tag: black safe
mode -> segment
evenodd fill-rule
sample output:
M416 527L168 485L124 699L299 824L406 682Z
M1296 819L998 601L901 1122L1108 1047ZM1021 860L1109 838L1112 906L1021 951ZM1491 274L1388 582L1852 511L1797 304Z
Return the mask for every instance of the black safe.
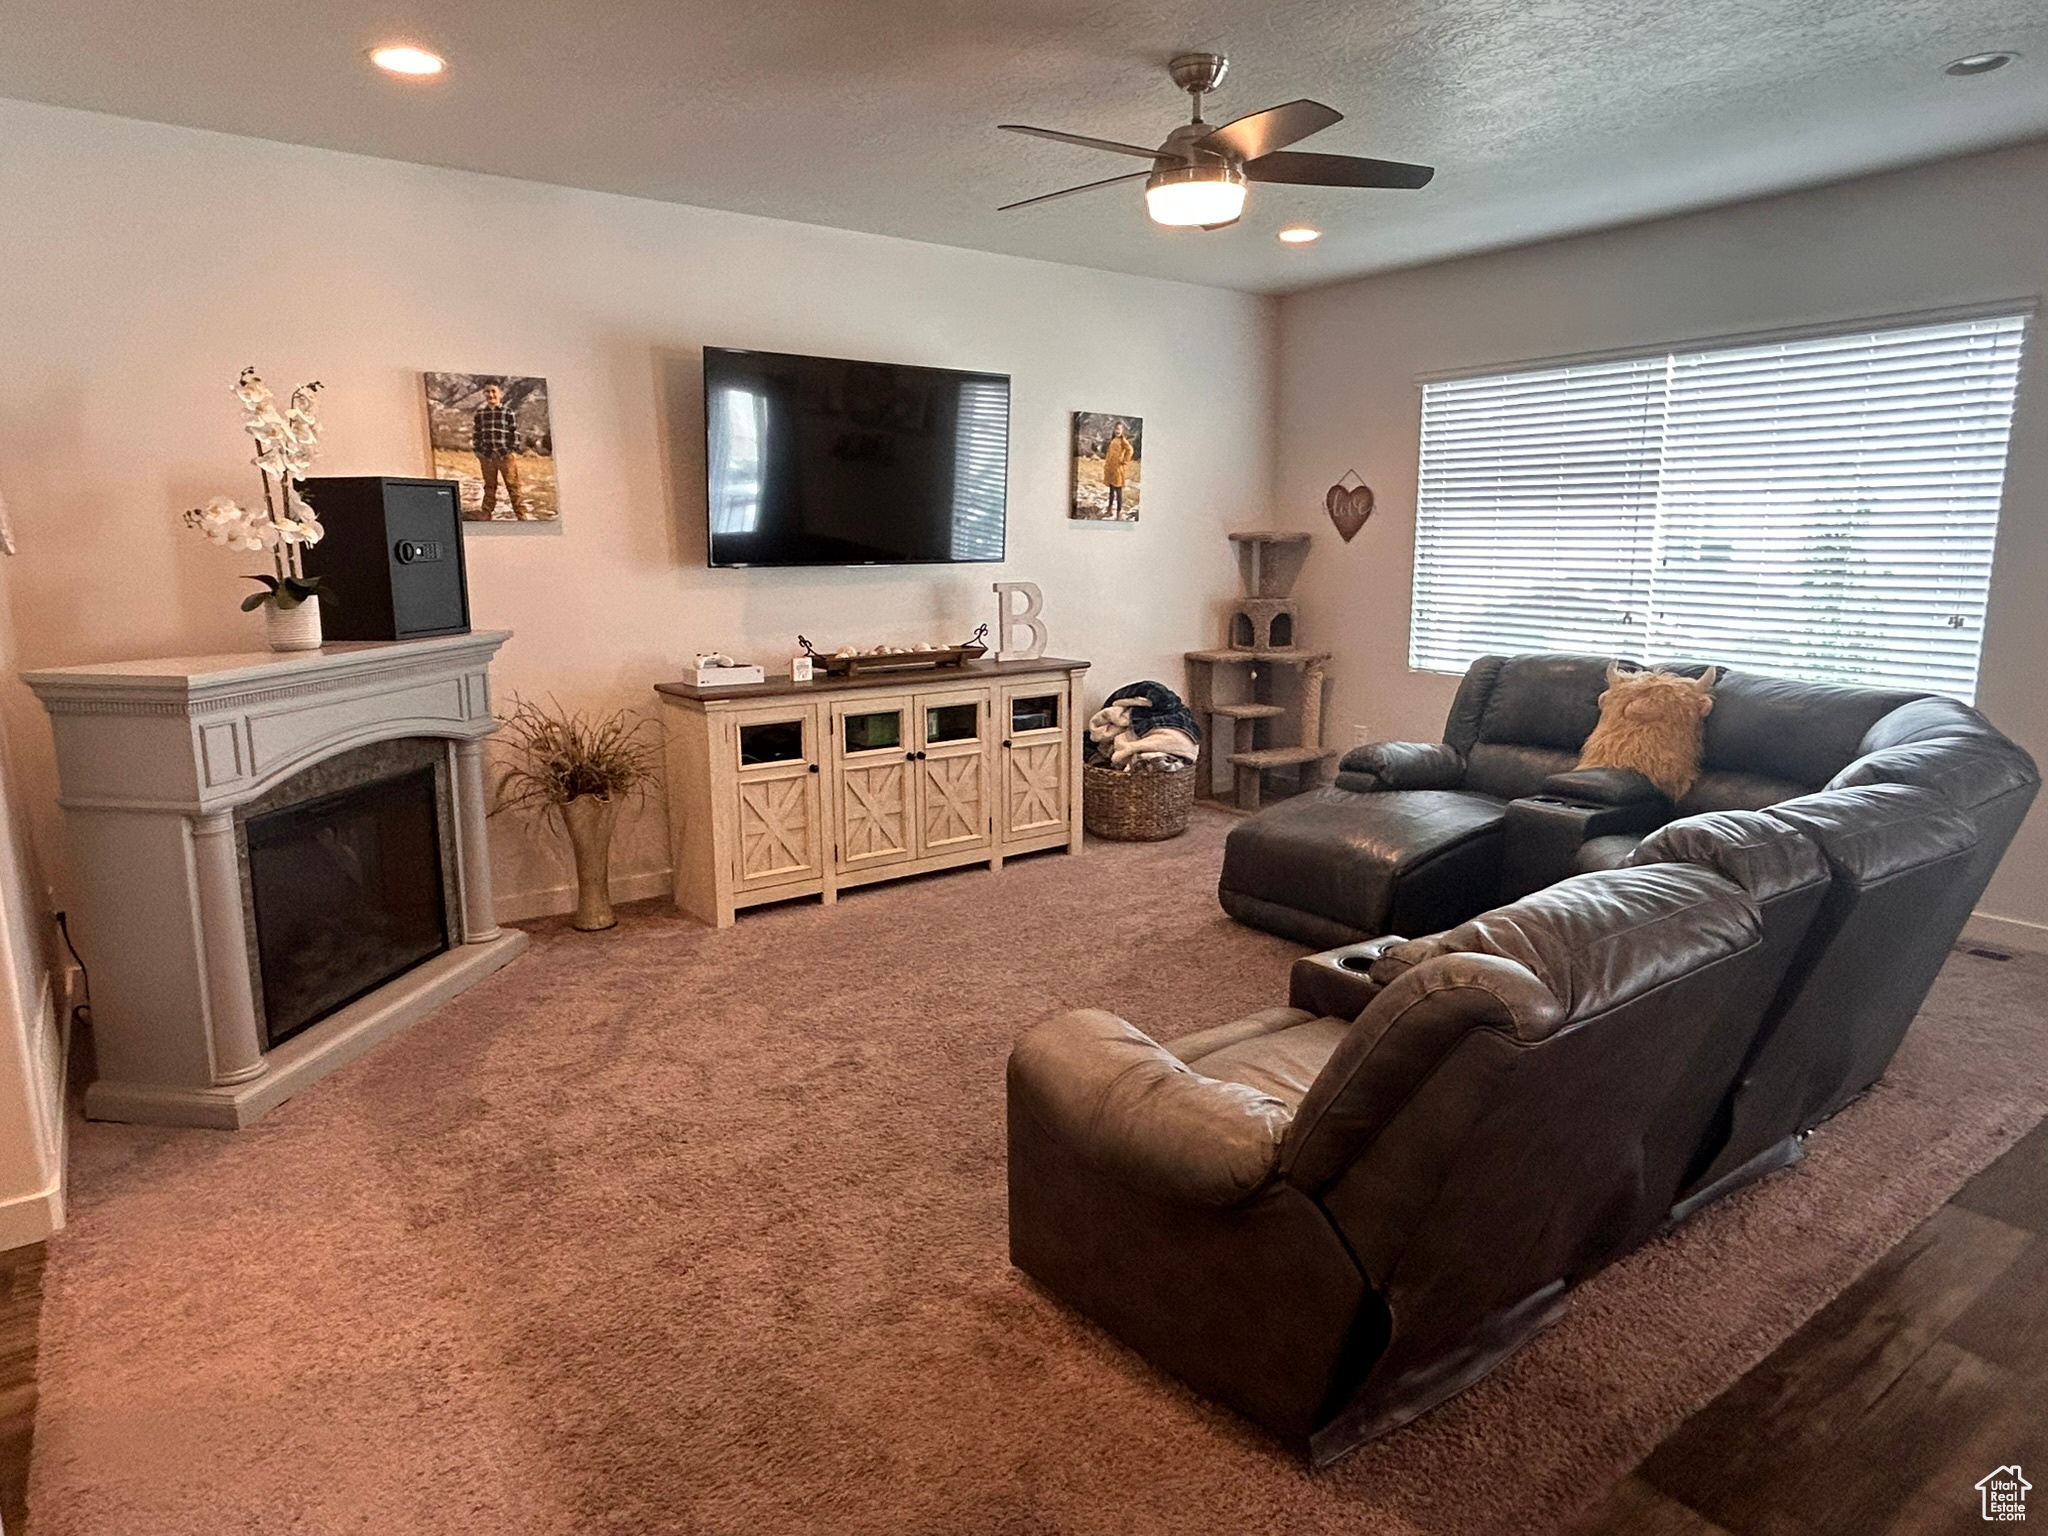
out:
M466 633L470 627L458 483L446 480L362 476L308 478L300 489L325 529L323 541L304 550L305 574L324 577L337 601L322 604L323 638L333 641L393 640Z

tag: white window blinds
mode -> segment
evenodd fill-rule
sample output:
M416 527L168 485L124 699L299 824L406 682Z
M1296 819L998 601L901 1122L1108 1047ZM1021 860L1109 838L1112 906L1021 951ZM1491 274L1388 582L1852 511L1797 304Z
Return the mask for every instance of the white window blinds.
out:
M1973 698L2025 319L2013 315L1562 367L1425 384L1410 661L1418 669L1458 671L1486 652L1562 650L1658 659L1696 659L1820 681L1916 688Z

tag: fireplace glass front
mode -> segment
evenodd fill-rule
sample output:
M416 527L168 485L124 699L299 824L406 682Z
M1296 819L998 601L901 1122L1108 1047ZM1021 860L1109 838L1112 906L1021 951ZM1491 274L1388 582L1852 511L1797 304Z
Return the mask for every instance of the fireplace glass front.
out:
M249 819L247 827L248 868L267 1041L272 1047L449 947L434 770L425 768L318 797Z

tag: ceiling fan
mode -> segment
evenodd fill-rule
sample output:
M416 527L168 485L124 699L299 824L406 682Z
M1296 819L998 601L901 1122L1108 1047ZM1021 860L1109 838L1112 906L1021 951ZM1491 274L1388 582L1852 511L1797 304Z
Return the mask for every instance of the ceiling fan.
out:
M1157 149L1019 124L998 125L1008 131L1151 160L1153 167L1002 205L1001 212L1143 178L1148 215L1163 226L1221 229L1235 223L1243 210L1248 182L1372 188L1420 188L1432 180L1432 167L1355 156L1290 151L1287 147L1343 120L1341 112L1305 98L1241 117L1215 128L1202 118L1202 97L1220 86L1229 65L1225 55L1193 52L1174 57L1167 66L1176 84L1194 97L1193 120L1174 129Z

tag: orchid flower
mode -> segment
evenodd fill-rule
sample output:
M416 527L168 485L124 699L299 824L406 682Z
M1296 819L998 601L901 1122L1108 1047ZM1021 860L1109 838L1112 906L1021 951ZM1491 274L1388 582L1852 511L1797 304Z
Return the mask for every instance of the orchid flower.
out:
M254 366L244 368L232 389L242 401L245 407L253 411L265 406L274 404L274 395L256 372Z
M301 446L309 449L317 443L319 430L317 421L315 396L322 386L317 380L295 390L290 399L284 418L291 436Z
M269 547L266 535L269 525L267 515L244 508L230 498L214 497L202 508L190 510L185 515L186 523L204 533L210 541L233 550L257 551Z
M315 380L294 390L284 410L279 409L274 393L250 367L238 379L234 389L245 410L244 430L252 437L257 451L252 463L270 479L281 481L301 479L310 467L319 432L316 395L322 385Z
M270 599L282 590L297 594L292 601L301 601L319 586L304 577L300 551L325 537L315 510L298 494L297 485L312 465L318 442L317 396L322 386L316 379L296 388L281 410L274 393L252 366L241 371L232 388L243 410L243 428L256 450L251 461L265 479L262 508L245 508L228 497L215 497L204 506L184 513L184 521L214 543L236 551L270 551L277 575L258 579L271 585ZM277 482L274 501L271 482Z
M285 514L276 524L279 538L284 544L309 546L318 543L324 536L324 529L312 507L302 499L295 488L287 485Z

